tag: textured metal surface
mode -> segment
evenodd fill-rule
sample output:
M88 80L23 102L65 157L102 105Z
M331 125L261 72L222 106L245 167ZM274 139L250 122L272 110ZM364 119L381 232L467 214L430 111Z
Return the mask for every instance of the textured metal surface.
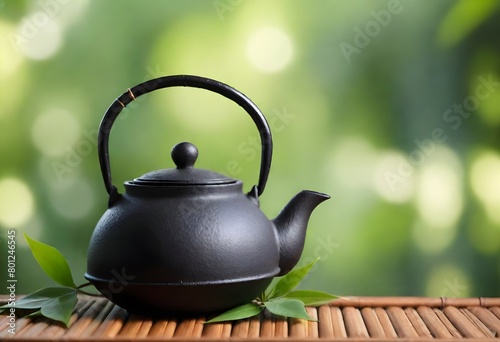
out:
M126 193L118 198L112 207L107 210L96 226L90 241L87 256L87 271L86 278L111 300L127 309L135 311L139 307L147 311L157 310L206 312L226 309L256 297L265 289L273 277L285 274L294 267L302 254L308 221L312 210L330 196L310 191L303 191L294 197L272 223L255 203L241 191L241 181L233 184L186 186L137 186L126 183ZM201 297L208 298L203 305L198 304Z
M103 298L80 297L80 299L68 329L42 318L17 318L16 335L7 333L7 317L0 314L0 339L14 339L20 341L51 340L72 341L126 341L138 339L151 340L196 340L209 341L233 339L258 340L290 340L299 341L315 339L331 340L402 341L466 339L466 341L484 341L499 340L500 328L500 298L476 298L456 299L389 297L363 297L342 299L316 308L307 307L309 314L318 319L318 323L294 319L279 319L263 315L241 321L204 325L207 317L201 316L186 318L150 318L131 314Z

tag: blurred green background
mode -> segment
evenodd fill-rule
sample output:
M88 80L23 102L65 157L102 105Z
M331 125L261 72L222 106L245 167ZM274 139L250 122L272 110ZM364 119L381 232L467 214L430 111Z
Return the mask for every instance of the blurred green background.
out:
M55 284L42 273L28 249L22 233L57 247L67 257L77 282L84 282L87 243L98 219L106 209L107 199L97 160L96 135L101 116L112 101L126 89L153 77L175 74L191 74L210 77L228 84L248 95L266 115L273 131L274 157L268 185L261 199L262 210L273 218L295 193L306 188L331 194L332 198L312 214L301 265L320 255L321 260L302 287L344 295L500 296L500 1L445 1L390 0L372 1L180 1L0 0L0 284L7 284L7 230L17 228L17 294ZM216 94L196 89L174 88L153 93L130 105L117 121L111 134L110 151L115 185L156 169L173 167L168 153L175 143L186 140L195 143L201 151L197 166L225 173L244 181L246 191L257 182L260 148L253 143L259 134L248 115L238 106ZM6 293L6 285L0 285L0 293Z

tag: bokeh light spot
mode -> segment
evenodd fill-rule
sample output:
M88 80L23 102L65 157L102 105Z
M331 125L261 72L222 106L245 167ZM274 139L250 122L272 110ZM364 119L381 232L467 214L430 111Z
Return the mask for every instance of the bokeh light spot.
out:
M7 77L17 72L19 68L22 64L23 59L21 55L16 52L14 40L14 34L15 28L9 24L4 22L0 21L0 36L5 37L9 37L9 39L0 39L0 51L3 51L0 55L0 80L3 80Z
M463 206L463 197L461 181L461 172L459 160L455 153L444 147L438 147L427 163L422 165L419 176L419 183L417 189L416 205L419 213L426 224L439 229L449 229L456 228L456 224L462 212Z
M0 84L4 85L4 91L0 92L0 101L1 105L0 116L0 121L6 117L14 115L15 109L26 97L26 91L27 69L24 64L25 59L18 51L15 42L15 26L9 23L0 20L0 36L5 38L0 40ZM4 137L9 134L8 130L4 125L2 133Z
M33 60L45 60L55 55L61 47L62 41L62 34L60 26L57 22L42 11L38 11L31 15L27 15L19 24L16 35L15 44L18 50L26 57Z
M333 178L338 180L341 185L352 190L362 190L370 187L373 176L376 152L373 146L365 138L352 136L345 138L338 143L331 161L331 169L333 173Z
M430 254L437 254L442 252L451 245L453 241L457 234L457 229L441 229L434 226L430 226L421 221L414 223L412 230L412 237L415 244L418 249L425 253Z
M59 157L67 153L67 148L76 143L80 136L80 126L77 120L69 112L59 109L50 109L37 117L33 123L31 135L32 136L32 140L36 148L46 155L54 157Z
M485 151L476 158L472 163L470 175L470 181L474 194L482 203L491 221L500 224L500 157L497 152Z
M68 27L77 23L85 17L87 9L88 9L90 0L68 1L63 1L58 0L60 6L59 10L64 14L57 16L57 20L61 25L64 29Z
M472 291L471 279L465 271L453 264L444 264L436 267L432 270L428 278L426 286L426 295L430 297L468 297Z
M412 173L411 175L407 169L403 170L405 157L403 154L397 151L383 151L378 157L377 165L372 185L377 194L388 202L399 203L403 203L408 201L412 198L414 191L414 178Z
M417 180L416 191L416 208L420 217L412 229L412 235L415 245L422 251L426 253L440 253L450 246L457 234L458 221L463 211L462 172L460 161L454 152L443 146L438 146L427 158L417 171L415 176Z
M8 228L16 228L18 227L30 219L34 210L34 201L32 192L24 182L15 178L3 178L0 182L0 223Z
M88 182L82 179L72 179L53 185L50 197L50 201L53 207L57 212L61 216L68 219L78 219L86 216L92 209L95 202L95 194Z
M248 41L247 46L247 56L251 64L256 68L265 72L271 73L279 71L286 67L291 61L293 54L293 46L290 37L281 29L269 27L265 27L253 32Z

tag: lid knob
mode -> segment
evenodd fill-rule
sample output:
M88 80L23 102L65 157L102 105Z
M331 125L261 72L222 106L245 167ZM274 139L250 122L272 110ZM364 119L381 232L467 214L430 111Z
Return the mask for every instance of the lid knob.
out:
M172 159L176 165L178 169L181 169L193 167L197 159L198 155L198 150L195 145L188 142L182 142L177 144L172 148L171 155Z

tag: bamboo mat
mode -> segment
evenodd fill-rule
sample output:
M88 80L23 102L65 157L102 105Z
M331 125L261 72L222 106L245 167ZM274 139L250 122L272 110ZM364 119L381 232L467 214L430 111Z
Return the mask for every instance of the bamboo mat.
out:
M385 297L349 297L337 300L328 305L307 308L308 313L313 317L317 318L319 322L311 322L295 319L283 319L261 315L254 318L232 322L204 325L205 317L197 317L190 319L155 319L133 315L103 298L81 296L72 317L70 325L67 329L44 318L16 318L16 335L8 334L7 327L8 317L4 314L0 315L0 340L11 339L22 341L56 340L65 341L128 341L137 339L152 340L190 340L217 341L231 339L237 340L241 339L258 341L267 340L295 340L300 341L318 339L381 341L394 340L398 341L466 339L472 341L500 340L500 298L463 298ZM5 304L5 295L0 301Z

